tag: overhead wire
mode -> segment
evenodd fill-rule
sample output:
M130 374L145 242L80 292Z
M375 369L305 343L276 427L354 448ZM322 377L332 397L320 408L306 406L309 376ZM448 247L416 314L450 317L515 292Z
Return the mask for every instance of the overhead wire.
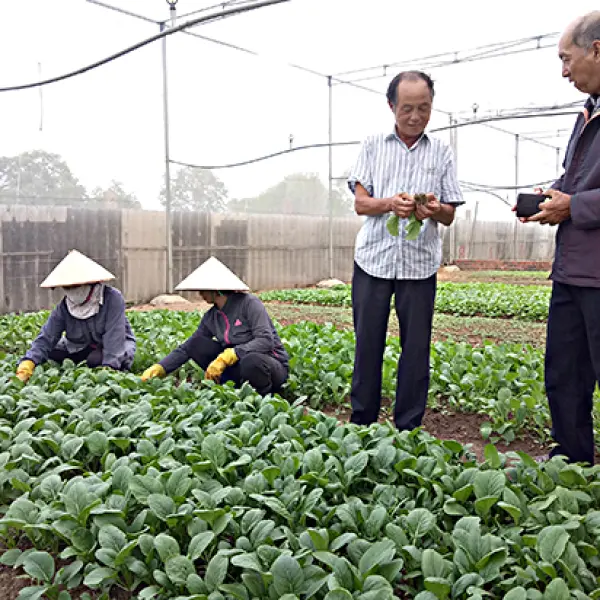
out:
M435 59L439 61L445 57L452 57L457 58L459 54L472 52L485 53L506 49L527 43L536 42L540 45L541 40L555 37L559 34L553 31L552 33L544 34L502 42L498 42L479 46L469 49L443 52L412 59L392 63L388 63L374 66L339 72L333 75L337 77L342 77L376 70L402 66L410 64L421 64L427 61L431 61Z
M35 88L66 80L85 73L118 59L158 40L199 24L209 22L220 19L226 16L237 14L264 7L279 4L290 0L261 0L253 4L240 6L225 10L217 14L213 14L195 18L180 25L164 30L157 34L96 62L68 73L37 82L5 87L0 88L0 92L18 91L22 90Z
M493 185L470 182L462 180L459 181L460 184L482 191L491 190L516 190L539 187L547 185L555 182L557 178L526 184L502 186L504 185Z
M237 5L242 4L250 0L224 0L224 1L205 7L201 8L176 16L177 20L183 19L198 14L206 12L210 10L219 9L219 8L224 9L232 5Z
M205 22L202 18L165 31L145 43L150 43L163 36L180 31L185 34L232 49L255 56L260 57L259 53L253 50L200 34L184 29L197 24ZM312 69L293 63L286 63L287 66L310 74L330 80L333 84L343 84L380 95L379 91L349 80L340 79L339 75L361 72L381 67L374 67L344 72L329 76ZM421 59L413 59L413 61L423 60L466 52L491 48L504 48L533 41L538 41L538 48L540 40L558 35L556 33L551 33L481 46L471 50L448 52L426 56ZM0 91L9 91L40 86L80 74L120 57L114 56L98 63L64 76L23 86L14 86L10 88L0 88ZM98 0L86 0L89 2L141 20L159 25L164 22L154 20L148 17L119 8ZM233 4L236 0L225 0L224 2L189 13L183 17L217 7ZM227 14L235 14L242 11L235 11L223 12L210 16L210 20L221 18ZM520 137L547 147L556 147L539 140L522 136ZM514 134L508 131L483 123L484 126L507 134ZM449 116L454 114L440 109L433 108L435 112ZM258 5L244 6L245 10L262 7ZM382 66L397 66L406 63L394 63ZM243 2L247 0L237 0L237 2ZM133 51L132 47L127 52ZM278 0L281 2L290 0Z
M107 64L162 38L180 31L187 34L240 51L259 56L257 52L219 40L191 32L185 30L196 25L221 19L227 16L289 1L290 0L264 0L254 3L241 4L245 0L229 0L218 4L181 15L180 19L216 8L223 8L220 12L196 18L174 27L166 29L155 35L92 64L63 75L32 83L0 88L0 92L16 91L44 86L71 78ZM549 47L540 44L541 40L557 34L544 34L544 35L478 47L470 51L482 50L478 53L461 58L456 57L460 51L434 55L420 59L437 58L454 54L454 59L437 63L429 66L431 68L494 57ZM495 121L537 117L576 114L576 111L556 111L560 109L575 106L578 102L571 102L563 105L548 107L525 108L527 112L476 119L454 123L448 126L436 128L431 131L436 132L453 129L470 125L491 123ZM357 141L312 144L288 149L231 164L204 166L171 159L172 164L194 168L215 170L248 165L286 154L303 150L333 146L344 146L361 144ZM343 80L338 76L364 72L380 68L409 64L409 60L378 67L372 67L339 73L335 76L327 76L314 70L290 63L288 66L319 76L330 78L337 83L347 85L375 93L380 93L373 89L359 84L359 80ZM545 184L550 182L519 186L489 186L467 182L463 182L466 186L492 189L521 189ZM508 52L508 49L533 41L538 41L537 47ZM119 9L122 13L157 24L161 22ZM109 8L115 8L96 0L90 0L94 3ZM224 8L232 4L237 6L229 9ZM447 111L436 110L438 112L450 115ZM531 140L549 146L532 138ZM498 129L506 134L510 132ZM364 78L375 79L380 77Z
M197 169L212 170L219 170L249 165L280 156L311 149L356 145L360 145L362 141L343 141L345 142L321 143L316 143L295 147L273 152L268 154L237 162L218 165L202 165L171 159L170 162L175 165ZM536 118L554 116L574 115L579 113L579 111L563 111L559 112L545 113L521 114L506 116L498 116L455 123L454 124L431 129L430 132L435 133L473 125L489 123L490 122L508 120L526 118Z
M528 52L552 48L555 44L546 44L538 47L530 48L524 48L512 50L505 50L496 54L484 53L458 59L453 59L449 58L448 60L432 63L407 63L404 65L412 69L418 69L424 71L437 69L454 65L473 62L485 59L489 59L505 57ZM379 74L347 80L350 82L364 82L379 79L384 75Z

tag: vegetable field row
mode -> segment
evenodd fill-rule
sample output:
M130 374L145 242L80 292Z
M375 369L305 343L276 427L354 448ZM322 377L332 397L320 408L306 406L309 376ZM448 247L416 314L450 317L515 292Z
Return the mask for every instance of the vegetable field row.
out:
M276 398L261 399L248 386L239 391L212 385L177 384L173 378L142 383L135 375L67 367L48 369L27 387L11 381L0 385L0 501L7 512L0 521L0 530L6 549L0 561L20 567L34 580L20 597L68 599L81 583L110 599L120 587L139 599L220 600L391 600L395 598L437 599L578 600L600 599L600 467L585 469L556 460L541 466L525 456L511 464L491 446L486 448L486 462L479 466L459 443L437 441L423 432L399 433L388 425L359 428ZM9 364L4 360L2 376L9 374Z
M542 321L547 319L551 288L547 286L528 286L497 283L466 283L438 282L435 311L462 316L509 317L529 321ZM301 304L310 304L336 306L351 306L351 286L339 286L331 289L295 289L264 292L259 295L263 301L274 301Z
M512 441L526 430L544 440L549 438L549 412L543 384L543 355L541 350L518 344L487 344L479 349L463 343L439 342L432 345L429 407L487 415L488 421L481 427L484 439ZM290 376L284 394L292 401L302 396L314 409L345 403L350 392L354 352L354 333L349 330L339 330L331 326L305 322L277 328L290 355ZM196 328L200 318L199 313L178 313L169 311L135 312L128 313L139 341L133 371L140 373L188 337ZM3 343L5 350L22 353L45 320L45 313L16 317L0 317L0 327L5 333ZM384 357L382 395L387 398L394 398L397 362L400 353L399 338L389 337ZM191 361L174 376L201 381L203 371ZM596 432L600 442L600 401L596 400ZM45 374L38 369L30 383L44 382ZM7 375L14 367L15 357L7 368Z

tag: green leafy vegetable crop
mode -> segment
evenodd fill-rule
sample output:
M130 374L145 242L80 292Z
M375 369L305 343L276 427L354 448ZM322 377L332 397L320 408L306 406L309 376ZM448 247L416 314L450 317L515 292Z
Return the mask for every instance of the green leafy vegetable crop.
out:
M46 314L0 317L6 355L0 362L0 536L4 549L0 562L21 569L32 581L19 597L69 599L80 584L107 600L121 587L140 599L219 600L391 600L395 598L481 600L486 598L533 599L600 599L600 466L585 469L556 459L542 466L523 454L500 454L489 444L483 465L458 442L437 440L420 431L398 433L389 423L360 428L306 407L305 399L316 405L345 398L350 380L354 341L352 332L306 323L278 328L293 358L286 398L260 398L248 385L239 390L202 381L202 372L190 363L174 376L144 383L134 374L49 364L37 369L27 387L12 378L15 362L44 322ZM544 403L541 388L541 353L515 344L474 349L464 344L438 343L433 347L431 403L443 402L468 411L484 410L500 425L545 427ZM138 373L197 328L199 313L129 313L140 342L135 364ZM384 390L391 395L399 344L391 337L385 353Z
M491 445L486 450L486 462L479 466L459 443L437 441L421 431L399 433L387 424L360 428L277 398L260 398L251 389L177 384L173 378L142 383L134 375L69 367L47 370L28 387L9 382L0 389L0 501L4 507L0 530L6 549L0 559L5 564L23 568L33 581L20 598L71 598L70 592L81 583L110 599L117 587L131 591L136 598L204 600L330 600L343 599L372 600L454 598L598 598L600 530L600 467L585 469L555 460L541 467L526 456L500 456Z
M466 283L438 282L435 309L439 312L462 316L509 317L527 321L542 321L547 319L551 289L546 286L528 286L499 283L486 283L472 282ZM313 304L335 306L351 306L351 286L339 286L331 289L301 289L281 290L265 292L260 295L263 301L275 301L302 304Z

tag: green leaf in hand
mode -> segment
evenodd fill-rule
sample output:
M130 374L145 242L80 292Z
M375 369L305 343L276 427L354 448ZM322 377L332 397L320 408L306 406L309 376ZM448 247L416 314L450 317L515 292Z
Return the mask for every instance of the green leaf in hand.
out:
M392 214L388 219L386 224L388 231L392 236L397 237L399 234L399 219L398 215Z
M414 213L409 216L408 222L405 228L406 236L405 240L413 240L417 239L420 233L422 225L422 222L417 219Z

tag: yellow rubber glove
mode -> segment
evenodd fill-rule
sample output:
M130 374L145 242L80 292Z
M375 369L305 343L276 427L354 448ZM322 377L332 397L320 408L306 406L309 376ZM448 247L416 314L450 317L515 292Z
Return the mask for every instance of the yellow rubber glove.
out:
M144 371L141 377L142 381L146 381L149 379L157 377L163 377L167 374L163 366L159 364L155 364Z
M209 379L218 382L221 376L227 367L235 364L239 360L233 348L227 348L213 361L210 364L206 370L205 375L205 379Z
M26 384L32 375L35 368L35 364L30 360L23 360L18 366L16 373L16 377Z

